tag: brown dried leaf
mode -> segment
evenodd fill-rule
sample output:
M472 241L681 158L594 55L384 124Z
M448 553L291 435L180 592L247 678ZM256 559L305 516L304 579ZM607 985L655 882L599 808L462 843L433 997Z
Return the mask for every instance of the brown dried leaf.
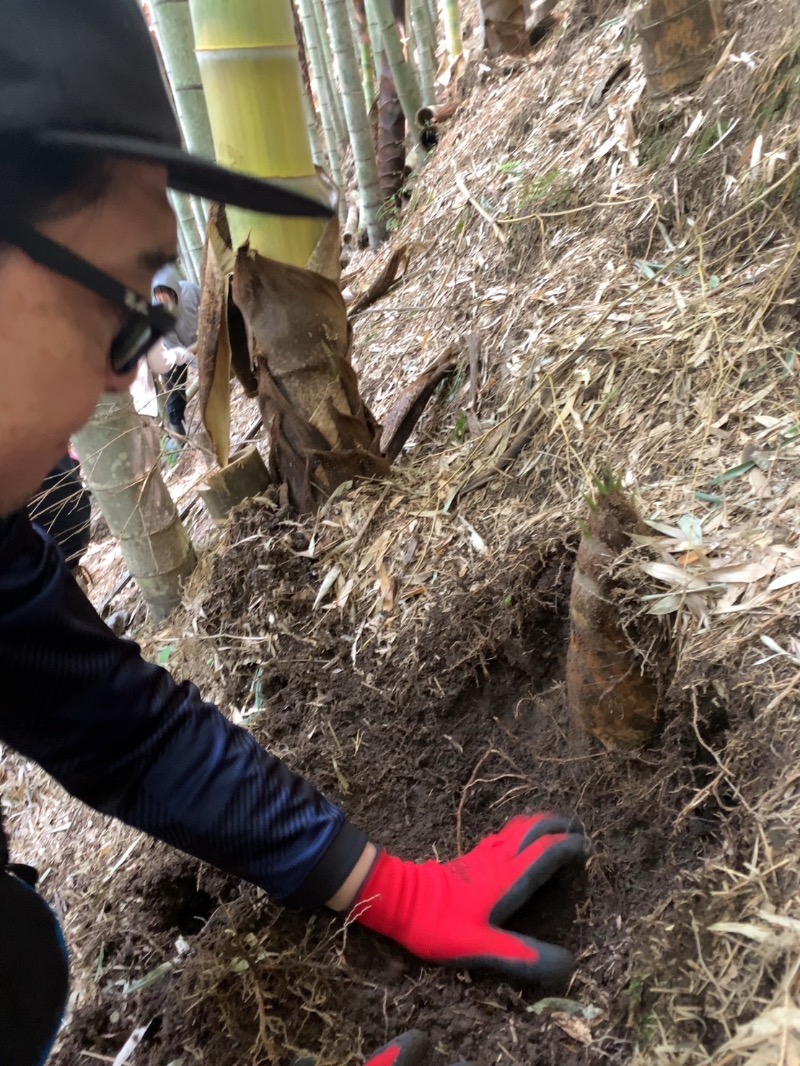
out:
M554 1012L551 1016L551 1020L564 1032L571 1038L580 1044L587 1045L591 1043L593 1038L591 1030L588 1024L581 1019L561 1012Z
M378 570L379 579L382 596L382 609L384 613L391 613L394 607L394 603L396 587L396 582L389 574L383 561L380 562Z
M392 286L407 267L412 254L412 248L408 245L402 245L394 251L381 272L366 291L356 296L349 307L349 314L354 314L370 306L389 291Z
M230 380L232 357L228 324L229 272L234 263L226 217L220 205L214 205L211 211L203 270L202 298L198 319L199 326L197 350L200 385L199 404L203 420L221 466L227 465L230 452Z

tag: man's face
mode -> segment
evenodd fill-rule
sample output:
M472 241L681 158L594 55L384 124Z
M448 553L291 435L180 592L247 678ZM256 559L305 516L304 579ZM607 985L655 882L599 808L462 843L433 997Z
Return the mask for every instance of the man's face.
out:
M33 262L12 246L0 256L0 516L23 505L38 488L45 475L66 452L70 436L87 421L104 391L127 391L136 372L120 378L110 370L109 348L125 314L81 286ZM99 200L67 216L40 225L39 230L141 294L148 295L153 272L176 255L176 224L166 196L166 170L157 166L121 161L112 164L107 188Z
M178 300L176 295L172 290L165 287L159 287L155 290L154 299L162 305L173 309L177 307Z

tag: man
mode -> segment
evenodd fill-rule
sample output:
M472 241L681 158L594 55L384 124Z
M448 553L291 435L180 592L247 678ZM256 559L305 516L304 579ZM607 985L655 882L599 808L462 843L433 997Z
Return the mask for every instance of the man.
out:
M53 542L30 526L24 505L104 392L127 390L147 349L175 324L167 311L147 299L151 274L176 256L176 228L166 195L167 186L254 210L328 216L326 206L185 155L137 0L5 0L0 55L0 517L0 740L33 759L83 802L261 887L287 906L331 908L394 940L427 961L488 968L517 979L550 983L567 977L573 961L565 949L503 930L500 925L561 867L584 856L583 838L566 820L549 814L518 817L454 864L404 862L375 846L343 813L203 699L195 687L142 660L136 644L115 638L83 596ZM66 973L53 916L21 879L30 871L7 868L0 881L0 1063L28 1066L43 1062L64 1005ZM421 1061L425 1041L410 1033L372 1057L370 1066L408 1066ZM8 867L0 839L0 868Z
M176 266L169 262L157 272L152 281L153 299L172 311L175 319L174 327L164 335L162 342L166 356L174 355L177 364L164 375L164 381L167 392L167 408L170 431L182 437L186 436L185 420L187 369L186 363L190 357L189 350L196 344L198 335L198 315L200 299L200 286L182 278Z

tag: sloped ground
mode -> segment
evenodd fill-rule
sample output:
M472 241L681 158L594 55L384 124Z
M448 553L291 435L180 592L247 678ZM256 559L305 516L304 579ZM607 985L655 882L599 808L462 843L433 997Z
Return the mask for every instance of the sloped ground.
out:
M74 960L73 1014L55 1062L112 1061L134 1027L154 1023L131 1063L289 1063L301 1051L344 1066L410 1024L429 1030L440 1062L569 1064L788 1063L797 1057L798 862L796 756L800 676L797 345L800 70L793 3L732 10L719 67L697 91L658 105L647 98L627 7L611 3L596 21L578 3L527 61L472 62L461 85L465 101L447 127L392 241L415 246L403 285L355 319L357 362L366 394L379 413L396 389L452 344L461 372L435 402L390 483L355 486L315 519L298 522L268 502L246 507L233 520L190 591L187 615L146 643L324 789L376 838L407 856L449 858L517 811L551 806L578 814L594 842L586 873L556 885L518 921L577 951L578 971L563 1003L486 977L423 967L392 946L327 918L281 913L259 894L84 811L24 764L7 762L4 789L16 801L11 822L63 917ZM590 482L606 466L624 477L653 533L618 565L630 586L629 615L655 608L670 631L673 651L663 734L649 750L609 756L575 730L566 707L563 678L572 561ZM352 262L354 290L375 277L390 249ZM604 94L601 87L628 57L632 63Z

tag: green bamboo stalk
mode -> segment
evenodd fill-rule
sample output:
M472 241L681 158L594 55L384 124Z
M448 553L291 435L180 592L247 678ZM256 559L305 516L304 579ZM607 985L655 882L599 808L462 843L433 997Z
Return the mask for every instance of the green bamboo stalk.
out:
M195 53L194 38L188 0L154 0L151 6L162 58L184 140L190 151L209 159L215 159L213 141L199 69ZM204 233L208 215L208 206L196 198L191 199L200 230Z
M408 128L411 133L414 144L418 144L420 127L417 116L422 103L418 78L412 63L404 58L404 51L392 9L390 0L367 0L367 9L372 8L381 31L383 49L387 56Z
M336 66L334 61L329 28L323 0L313 0L312 9L316 23L320 50L323 58L323 67L330 86L330 98L338 144L343 145L348 142L348 128L340 84L337 84Z
M320 122L312 98L304 89L303 98L303 105L312 157L315 166L324 168L326 162L319 131Z
M197 275L201 270L204 251L204 236L205 230L200 230L193 208L192 199L188 195L170 190L169 199L177 221L179 233L183 240L188 258L191 264L192 271Z
M175 201L171 201L175 210L184 213L187 205L193 216L198 232L204 233L206 229L207 216L205 204L198 197L190 197L177 209ZM156 47L156 52L163 79L168 89L173 110L180 126L180 118L178 114L174 88L157 30L153 36ZM182 131L184 142L186 138Z
M187 273L192 281L197 281L201 270L204 251L203 243L189 197L187 195L170 190L168 195L178 224L178 233L182 258L187 268Z
M436 31L437 25L431 17L431 11L428 0L408 0L412 23L419 24L420 32L424 32L425 37L432 54L435 54L437 46Z
M375 69L368 29L363 33L359 23L354 4L350 3L348 7L353 38L358 44L362 85L368 114L374 103L376 96L376 88Z
M430 16L427 0L411 0L411 8L410 12L414 43L419 74L422 102L426 106L436 106L436 91L435 87L436 69L435 55L436 43Z
M456 59L463 54L463 41L458 0L441 0L442 14L442 19L444 23L448 55L453 59Z
M325 169L325 161L320 136L320 123L315 104L311 82L311 76L303 32L297 3L292 3L291 8L292 19L298 50L298 57L301 73L303 110L313 164L319 169Z
M382 54L383 50L381 33L379 24L375 18L372 8L365 5L367 23L373 61L374 77L376 84L380 82L381 72Z
M303 32L297 3L293 3L292 8L292 17L295 35L298 46L298 57L301 70L301 76L303 95L303 109L308 135L308 139L314 166L320 169L325 169L325 159L320 136L320 121L315 104L311 82L311 76Z
M179 254L179 265L183 272L190 281L198 284L198 276L195 270L182 230L179 228L178 232Z
M309 65L313 91L317 101L330 174L339 194L340 213L346 206L344 185L339 148L341 141L337 134L333 105L331 98L332 86L331 81L332 69L325 66L314 9L315 0L298 0L298 7Z
M90 420L73 438L88 485L112 533L116 537L127 565L154 617L162 621L181 601L181 586L194 569L196 558L191 543L161 476L158 434L154 427L146 426L136 413L129 393L104 394Z
M154 0L152 10L161 49L167 72L173 91L181 128L189 151L209 159L214 159L214 146L200 73L195 51L195 43L188 0Z
M347 0L324 0L328 19L335 68L342 93L342 98L354 159L362 206L362 216L372 248L378 246L386 235L385 221L382 215L382 201L373 141L360 80L355 46L347 11Z

